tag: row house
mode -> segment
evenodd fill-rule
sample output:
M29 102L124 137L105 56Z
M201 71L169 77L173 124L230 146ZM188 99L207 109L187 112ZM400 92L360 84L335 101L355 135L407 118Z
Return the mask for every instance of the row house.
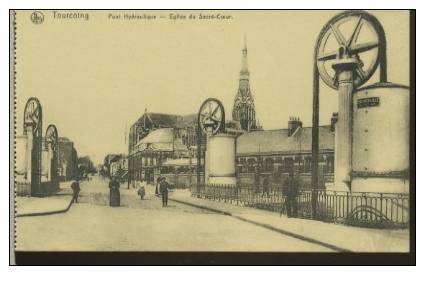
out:
M247 132L238 137L237 142L237 149L236 160L238 181L241 183L261 183L265 176L269 176L274 183L283 183L284 178L288 176L291 169L301 178L303 185L307 187L310 182L311 176L311 153L312 131L312 127L303 127L301 121L297 118L291 118L288 123L288 129L283 129ZM326 183L333 183L334 159L334 134L333 125L328 126L321 126L319 130L319 182L323 188Z

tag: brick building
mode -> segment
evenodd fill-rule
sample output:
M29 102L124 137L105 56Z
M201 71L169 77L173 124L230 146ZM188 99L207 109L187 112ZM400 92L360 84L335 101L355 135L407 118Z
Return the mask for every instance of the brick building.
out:
M283 129L246 132L237 138L237 152L236 157L238 182L243 183L252 183L256 182L261 183L265 176L269 176L274 183L283 183L282 179L288 176L289 170L293 167L295 173L300 176L305 186L309 185L311 176L311 159L312 127L302 127L302 122L297 118L290 118L288 124L288 128ZM319 150L319 181L322 187L325 187L325 183L329 183L333 182L334 159L334 138L335 136L333 124L320 127Z

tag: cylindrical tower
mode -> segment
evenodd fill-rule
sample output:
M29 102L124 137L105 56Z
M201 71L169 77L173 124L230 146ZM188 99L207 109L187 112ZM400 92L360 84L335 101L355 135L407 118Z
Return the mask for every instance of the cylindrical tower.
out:
M235 141L237 136L231 134L221 133L213 136L209 136L207 144L207 151L208 179L207 183L212 184L231 184L235 186L236 182L235 161L236 147Z
M409 113L410 103L409 96L410 90L406 86L389 83L379 83L359 89L353 96L353 156L352 191L385 192L409 192L409 142L410 132Z

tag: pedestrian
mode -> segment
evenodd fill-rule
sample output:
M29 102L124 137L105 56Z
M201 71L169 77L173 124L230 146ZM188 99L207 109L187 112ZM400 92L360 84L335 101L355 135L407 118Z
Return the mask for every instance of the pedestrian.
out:
M287 217L296 217L298 208L297 202L297 198L299 193L299 183L298 178L294 176L294 173L292 168L289 173L289 178L285 181L287 181L286 194L287 192L286 198Z
M263 190L262 195L263 197L266 193L267 197L269 197L270 185L268 176L266 176L263 180Z
M162 178L160 177L158 177L156 182L155 193L156 196L159 196L160 193L159 192L160 189L159 189Z
M71 184L71 188L73 192L73 201L74 203L78 203L79 192L80 192L79 178L77 177L75 181Z
M260 176L258 173L258 171L256 171L256 173L254 175L254 182L255 190L254 188L255 193L259 193Z
M162 207L167 207L168 205L168 192L170 187L169 186L168 182L167 182L165 177L162 177L160 182L159 189L160 192L162 196Z
M139 182L138 183L138 194L140 197L142 201L144 197L146 192L145 191L145 184L143 179Z
M120 185L116 177L113 177L110 182L109 184L110 194L110 206L113 207L119 207L120 205L120 194L119 189Z

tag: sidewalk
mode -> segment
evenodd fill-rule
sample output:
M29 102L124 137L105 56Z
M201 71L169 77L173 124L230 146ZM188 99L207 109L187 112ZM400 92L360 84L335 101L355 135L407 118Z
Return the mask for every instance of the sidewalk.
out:
M15 197L15 206L16 212L15 217L24 216L33 216L66 211L69 207L72 200L72 191L68 188L70 188L70 183L66 182L61 184L61 189L55 194L51 196L41 198L37 197ZM60 197L62 195L66 197L65 199Z
M280 233L319 244L342 251L367 252L409 252L409 230L398 230L374 229L355 227L338 224L334 224L304 219L292 218L287 218L285 215L281 216L277 213L220 202L191 197L189 190L178 190L170 194L169 199L174 201L191 205L197 207L208 209L228 215L240 220L261 226Z

